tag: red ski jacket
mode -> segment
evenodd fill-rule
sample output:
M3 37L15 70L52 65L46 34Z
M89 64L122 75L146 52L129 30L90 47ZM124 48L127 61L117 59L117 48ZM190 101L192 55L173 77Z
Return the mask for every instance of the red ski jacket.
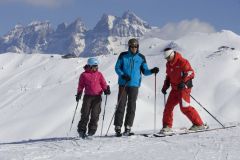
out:
M88 69L86 69L80 76L78 86L78 92L76 93L82 93L84 88L85 88L85 91L84 91L86 95L101 95L103 91L107 89L107 85L105 80L101 72L97 71L95 71L95 72Z
M178 88L178 84L180 84L182 82L186 83L188 81L194 78L194 71L191 66L189 62L184 58L181 55L181 54L175 51L175 56L173 60L166 63L166 77L163 88L167 89L170 85L171 83L172 89L177 90Z

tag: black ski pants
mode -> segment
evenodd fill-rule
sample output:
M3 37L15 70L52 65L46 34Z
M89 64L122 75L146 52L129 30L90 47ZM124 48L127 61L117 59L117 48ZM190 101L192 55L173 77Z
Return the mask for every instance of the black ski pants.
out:
M88 95L84 95L83 100L83 102L81 110L81 118L78 124L78 132L81 131L82 131L86 132L87 128L87 124L88 126L88 133L95 134L98 125L99 115L101 111L101 104L102 100L101 95L96 96ZM89 120L90 117L90 122Z
M132 127L135 115L136 107L136 102L138 94L138 87L119 86L118 99L118 103L119 103L116 110L114 124L116 126L122 126L123 122L124 112L125 114L126 102L127 104L127 108L124 125L125 127L127 126Z

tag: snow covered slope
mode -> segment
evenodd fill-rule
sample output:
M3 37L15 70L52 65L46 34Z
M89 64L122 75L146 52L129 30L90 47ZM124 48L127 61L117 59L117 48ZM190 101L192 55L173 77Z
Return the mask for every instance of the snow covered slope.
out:
M75 119L72 131L69 130L74 110L76 106L75 97L79 75L83 71L83 67L86 63L87 58L62 59L60 55L40 54L23 54L8 53L0 55L0 155L0 159L73 159L81 158L86 159L134 159L172 159L177 155L178 159L202 159L207 156L211 159L236 159L240 155L236 150L240 145L239 128L219 132L203 133L189 136L171 137L158 140L139 137L104 139L97 138L92 141L58 141L51 144L44 141L15 144L2 144L9 142L18 142L22 140L72 136L77 136L76 127L80 116L81 100ZM230 31L224 31L212 34L192 33L173 42L155 38L143 37L140 41L140 50L146 57L149 68L157 66L161 69L157 77L157 129L162 128L161 123L163 107L163 97L161 93L161 89L165 75L165 61L160 51L166 46L171 45L177 48L191 63L196 72L196 76L193 82L194 86L192 94L198 101L224 124L234 123L238 124L240 120L240 97L240 37ZM143 77L137 103L137 107L133 130L137 132L149 132L153 129L154 99L154 76ZM105 133L117 103L117 76L114 70L114 66L118 56L114 55L98 56L100 63L99 69L104 75L111 87L112 93L108 99L103 133ZM191 127L190 123L179 110L178 105L175 109L174 122L174 127ZM213 127L218 125L196 102L192 101L193 106L198 110L204 121ZM100 117L99 128L96 135L100 135L101 121ZM113 132L113 125L110 130L111 135Z
M1 160L9 160L18 159L35 160L39 159L44 160L76 160L74 159L89 160L131 160L135 159L142 160L150 159L157 160L167 160L165 159L183 160L187 159L194 160L239 160L240 135L239 137L240 127L229 130L214 131L212 132L195 134L162 138L149 138L137 136L129 137L113 138L97 137L92 140L77 140L45 139L32 140L23 142L17 142L14 144L0 144L0 156Z

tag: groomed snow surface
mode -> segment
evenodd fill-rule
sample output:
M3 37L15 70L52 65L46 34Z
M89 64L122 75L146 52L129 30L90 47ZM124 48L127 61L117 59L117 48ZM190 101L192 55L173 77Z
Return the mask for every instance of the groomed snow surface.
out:
M17 159L32 160L43 160L47 159L52 160L75 160L79 159L84 160L108 160L112 159L119 160L145 159L147 160L151 159L162 160L170 159L183 160L187 159L196 160L239 160L240 134L239 136L240 131L239 127L232 129L199 133L194 133L190 135L185 135L161 138L148 138L140 136L123 137L119 138L113 137L96 137L91 140L61 140L61 138L55 139L40 139L21 142L16 142L16 144L0 144L0 156L1 160Z

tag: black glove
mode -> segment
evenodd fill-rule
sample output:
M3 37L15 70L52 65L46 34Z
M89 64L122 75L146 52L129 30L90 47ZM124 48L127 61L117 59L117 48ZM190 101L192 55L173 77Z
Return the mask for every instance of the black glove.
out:
M178 84L178 89L181 90L185 88L185 84L186 83L182 82Z
M192 79L188 80L185 84L186 84L187 88L192 88L193 86Z
M78 94L74 96L76 96L76 100L78 103L81 98L82 94L82 93L76 93Z
M149 71L151 71L151 73L153 73L157 74L159 72L159 68L157 67L155 67Z
M108 84L106 91L105 89L104 92L105 95L110 95L111 94L110 87Z
M131 77L127 75L123 74L125 75L120 76L123 77L121 78L127 81L130 81L131 79Z
M161 91L164 95L167 94L166 89L164 88L162 88Z

